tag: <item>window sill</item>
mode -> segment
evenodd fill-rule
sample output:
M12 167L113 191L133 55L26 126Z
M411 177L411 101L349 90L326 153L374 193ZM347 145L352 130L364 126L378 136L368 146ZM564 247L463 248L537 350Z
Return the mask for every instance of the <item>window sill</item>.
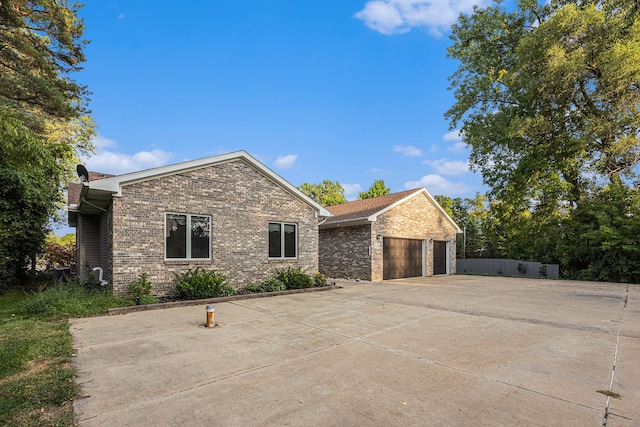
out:
M165 259L164 262L166 264L176 265L197 264L210 264L212 260L210 259Z

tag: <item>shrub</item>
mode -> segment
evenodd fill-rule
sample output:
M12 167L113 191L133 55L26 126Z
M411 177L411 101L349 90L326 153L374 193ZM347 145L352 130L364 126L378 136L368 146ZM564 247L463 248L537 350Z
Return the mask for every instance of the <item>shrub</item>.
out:
M249 284L243 287L242 289L242 293L246 294L247 293L256 293L260 292L257 285L251 284Z
M257 287L259 292L274 292L283 291L287 289L284 283L276 278L269 278L262 281Z
M321 287L326 286L327 282L326 277L322 274L318 272L314 276L314 285L317 287Z
M310 276L303 271L301 267L290 267L286 269L276 269L276 278L285 285L286 289L299 289L313 287L313 282Z
M201 267L197 267L194 269L189 269L183 273L174 273L175 278L174 281L175 284L174 291L177 297L181 299L201 299L232 295L235 293L235 289L227 283L226 277L214 270L208 271Z
M153 296L147 295L148 296L144 296L140 297L140 303L141 305L150 304L154 304L159 302L159 298Z
M132 296L137 298L141 298L150 296L152 291L153 287L152 283L148 279L147 274L148 273L144 272L140 274L138 279L129 283L128 286L128 290Z
M542 265L539 270L539 274L541 278L546 278L547 276L547 267L546 265Z
M527 270L527 265L522 263L518 263L517 267L517 271L522 274L526 274L528 269Z

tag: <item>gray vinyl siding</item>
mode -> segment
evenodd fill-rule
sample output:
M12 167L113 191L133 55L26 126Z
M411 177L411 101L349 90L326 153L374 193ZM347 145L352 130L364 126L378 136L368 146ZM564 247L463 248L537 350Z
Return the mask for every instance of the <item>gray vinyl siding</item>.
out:
M101 246L100 237L100 217L97 215L82 215L78 217L78 225L77 229L78 237L78 274L81 280L85 280L85 271L87 268L91 269L101 264L100 253Z

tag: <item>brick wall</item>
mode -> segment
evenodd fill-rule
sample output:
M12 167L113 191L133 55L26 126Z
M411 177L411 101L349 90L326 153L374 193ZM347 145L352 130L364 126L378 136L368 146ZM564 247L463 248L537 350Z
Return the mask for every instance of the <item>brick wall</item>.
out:
M319 268L321 273L329 277L336 278L344 278L370 280L371 274L370 239L370 235L371 226L367 224L353 227L342 227L320 230L319 235Z
M225 163L124 186L121 197L113 199L112 239L113 253L111 261L113 290L117 293L126 292L127 284L137 278L140 273L146 272L157 294L171 293L174 273L201 266L206 269L214 269L226 275L235 287L259 281L274 274L276 267L301 266L310 273L318 272L318 228L314 210L309 206L242 160L236 160ZM166 212L211 215L212 243L211 261L164 261L165 217ZM268 260L268 225L270 221L297 223L298 227L298 258L294 260Z

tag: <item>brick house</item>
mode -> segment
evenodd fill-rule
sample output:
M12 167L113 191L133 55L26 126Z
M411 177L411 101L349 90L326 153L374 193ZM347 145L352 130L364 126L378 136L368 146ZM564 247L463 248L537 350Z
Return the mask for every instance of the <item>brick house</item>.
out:
M206 269L214 269L226 275L234 286L254 283L272 275L279 267L300 266L310 273L318 272L318 218L330 215L327 210L310 199L289 183L244 151L230 153L116 176L101 176L91 173L88 182L69 185L69 225L76 228L78 270L80 275L89 274L87 268L102 267L104 278L115 293L126 293L128 284L145 271L154 286L154 292L161 295L172 292L174 273L201 266Z
M430 276L440 274L454 274L456 270L456 234L462 231L439 205L426 189L422 188L326 207L333 214L319 224L319 264L320 272L330 277L350 278L375 281L407 277Z

